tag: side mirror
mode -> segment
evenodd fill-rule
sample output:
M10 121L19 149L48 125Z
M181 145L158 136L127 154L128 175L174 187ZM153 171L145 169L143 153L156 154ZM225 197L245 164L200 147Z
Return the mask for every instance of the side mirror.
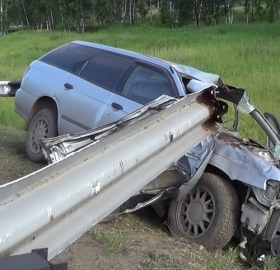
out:
M278 135L278 138L280 135L280 124L278 120L275 115L271 114L273 113L265 112L264 115L267 120L272 128ZM267 136L267 147L270 149L274 149L275 146L274 145Z

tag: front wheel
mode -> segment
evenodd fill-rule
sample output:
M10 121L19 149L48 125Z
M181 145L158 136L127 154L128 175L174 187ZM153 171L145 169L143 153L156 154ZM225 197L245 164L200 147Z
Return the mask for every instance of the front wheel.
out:
M41 163L45 161L40 142L39 138L47 138L54 137L58 135L57 128L57 117L53 110L49 109L43 109L38 112L35 115L32 119L28 127L25 145L27 155L31 161L37 163Z
M168 213L168 224L171 232L174 236L183 237L195 243L200 244L209 249L216 249L223 248L230 240L234 234L235 231L238 224L239 212L239 203L237 195L232 185L227 181L221 177L210 173L204 173L198 183L182 200L178 201L174 198L171 202Z

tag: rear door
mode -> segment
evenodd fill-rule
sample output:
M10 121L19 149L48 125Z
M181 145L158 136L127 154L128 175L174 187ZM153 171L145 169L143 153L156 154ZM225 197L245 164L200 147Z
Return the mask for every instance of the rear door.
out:
M101 52L92 58L78 71L76 75L72 74L68 75L62 83L63 95L59 100L61 109L61 114L60 133L70 133L77 132L97 127L102 124L100 120L108 103L112 94L112 90L119 79L126 69L134 60L129 58L107 52Z
M105 104L112 94L110 91L106 91L101 87L95 85L73 74L69 74L62 83L60 87L59 93L57 94L59 102L60 109L60 113L59 134L62 134L79 132L90 129L95 127L99 125L100 116L104 109Z

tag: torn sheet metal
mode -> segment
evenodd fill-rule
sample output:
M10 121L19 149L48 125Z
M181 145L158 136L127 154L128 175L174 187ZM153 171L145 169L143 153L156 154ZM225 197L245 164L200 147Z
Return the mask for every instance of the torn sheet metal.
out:
M0 97L11 97L15 96L16 91L19 89L21 82L22 81L0 81Z
M241 99L237 105L237 107L238 111L242 113L247 114L251 113L255 108L255 107L250 100L248 95L246 91L245 91L242 98Z
M67 156L71 153L91 143L96 143L106 137L112 134L118 130L130 125L155 113L158 111L162 110L178 100L178 99L165 95L163 95L137 110L116 121L100 127L82 132L73 134L67 134L59 136L53 138L41 139L42 149L45 157L49 164L60 160Z
M217 96L218 97L231 102L236 105L237 105L237 109L240 113L249 114L254 110L256 109L255 107L250 100L248 95L246 91L243 89L225 85L222 86L224 87L219 87L216 85L210 82L206 81L201 81L194 79L190 79L186 86L185 86L187 91L191 93L194 93L202 91L208 88L214 89L213 90Z
M131 125L119 130L96 143L92 143L58 162L52 164L34 173L9 183L0 187L0 256L6 256L28 252L33 249L45 246L49 248L49 259L53 257L135 194L182 156L189 150L216 130L215 125L209 119L216 119L221 105L215 98L209 99L209 92L204 92L188 96L145 118L135 122Z

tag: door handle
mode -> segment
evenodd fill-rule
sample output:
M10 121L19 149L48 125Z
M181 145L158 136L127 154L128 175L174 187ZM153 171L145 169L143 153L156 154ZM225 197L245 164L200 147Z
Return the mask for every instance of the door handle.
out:
M113 102L111 105L112 107L118 110L123 110L123 109L122 105L121 105L117 103Z
M73 89L73 86L71 84L67 83L66 84L65 82L64 87L68 89L68 90Z

